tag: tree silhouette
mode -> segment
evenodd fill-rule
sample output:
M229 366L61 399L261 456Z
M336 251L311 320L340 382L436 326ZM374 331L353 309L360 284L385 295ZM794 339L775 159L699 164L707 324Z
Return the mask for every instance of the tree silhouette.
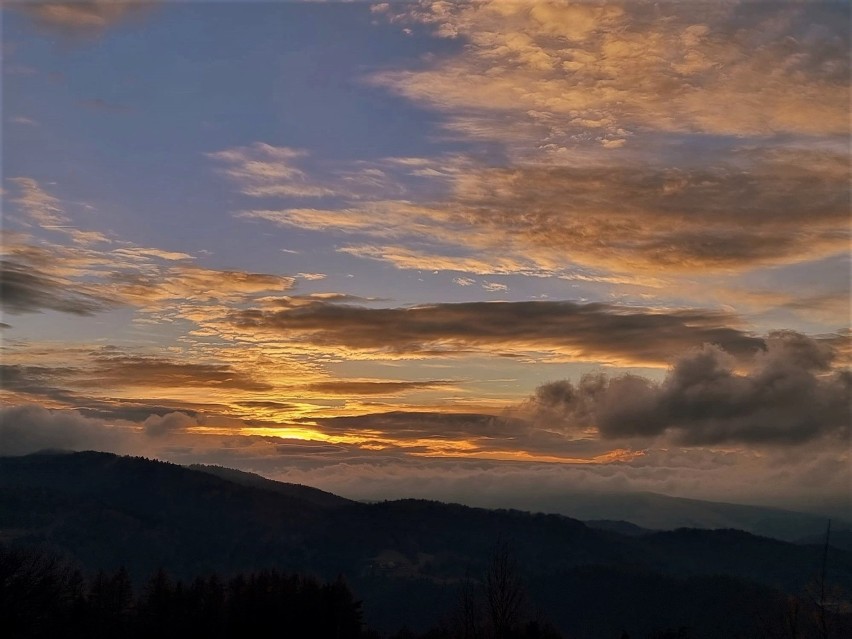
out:
M486 602L492 631L495 639L508 639L513 636L521 621L521 614L525 599L525 593L519 567L511 551L509 543L501 537L498 540L490 559L485 579Z

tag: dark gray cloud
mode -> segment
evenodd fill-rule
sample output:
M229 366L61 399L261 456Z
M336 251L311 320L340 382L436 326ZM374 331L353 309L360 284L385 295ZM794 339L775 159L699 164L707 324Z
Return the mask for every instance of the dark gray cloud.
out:
M93 361L93 367L74 382L78 385L88 387L102 385L104 381L120 379L124 385L133 386L179 387L184 386L221 388L254 391L270 390L272 385L256 380L244 373L237 371L227 364L201 364L178 362L161 358L143 357L119 354L96 356Z
M4 311L13 314L31 313L46 310L52 310L84 316L93 314L114 306L108 300L68 288L68 283L56 277L47 274L32 266L10 260L1 260L0 265L0 299Z
M573 458L590 459L606 453L611 447L598 439L563 430L557 430L544 427L524 414L449 413L436 411L394 411L354 416L347 416L314 420L324 433L334 435L356 435L362 432L369 432L385 442L385 452L396 450L398 454L434 453L432 446L446 446L449 453L478 454L512 456L518 453L559 458L567 461ZM455 450L447 442L458 442L462 447Z
M76 367L61 367L31 366L15 364L0 365L0 378L5 389L62 400L73 398L75 390L107 387L119 380L123 386L138 387L201 387L251 391L270 390L273 386L234 369L230 364L203 364L180 362L163 358L132 356L117 350L103 350L91 354Z
M200 405L183 401L170 404L161 404L164 400L129 400L117 398L111 398L107 400L97 400L90 398L76 400L75 410L83 416L106 420L125 420L135 422L143 422L151 416L157 416L162 417L171 413L180 412L194 418L200 416L202 412L209 412L223 411L225 407L211 404Z
M528 424L521 420L487 414L471 413L445 413L434 411L394 411L390 412L355 416L346 416L316 420L326 433L356 433L363 430L377 431L388 437L401 440L438 438L442 439L499 438L503 439L516 437L529 428Z
M658 311L596 303L584 304L569 302L516 302L440 304L402 308L374 308L318 301L278 311L248 310L233 312L228 317L229 322L245 330L271 331L319 347L333 347L390 354L451 356L466 352L486 350L496 355L537 351L584 360L659 363L669 361L687 349L706 343L717 344L736 356L746 356L764 348L764 341L734 327L739 323L735 316L722 312L702 310Z
M26 405L0 408L0 455L22 455L45 449L80 450L93 449L120 452L132 446L132 433L121 428L112 426L102 420L85 417L74 411L51 411L39 406Z
M198 419L183 412L173 412L163 415L150 415L143 423L143 427L147 435L154 437L159 437L173 432L182 431L199 424Z
M81 376L81 369L73 367L54 367L13 364L0 364L0 388L9 393L28 396L32 398L46 399L73 407L81 415L87 418L109 420L124 420L140 422L151 416L163 416L177 411L181 411L194 417L202 410L222 410L221 406L209 405L199 406L182 402L166 405L159 404L160 400L130 400L118 398L110 398L100 399L78 393L65 387L74 383L74 379Z
M4 364L0 364L0 388L6 391L44 398L71 404L76 403L78 399L74 392L58 385L61 378L75 373L77 369L52 367Z
M834 354L827 342L820 342L791 331L771 333L766 340L766 351L754 355L746 371L729 353L716 346L705 346L679 358L663 382L659 383L634 375L611 377L603 375L586 376L576 385L564 380L541 386L531 401L532 412L537 423L561 424L571 429L596 428L604 439L653 437L669 433L678 442L689 446L727 443L798 444L826 436L836 437L848 444L852 411L852 373L830 369Z

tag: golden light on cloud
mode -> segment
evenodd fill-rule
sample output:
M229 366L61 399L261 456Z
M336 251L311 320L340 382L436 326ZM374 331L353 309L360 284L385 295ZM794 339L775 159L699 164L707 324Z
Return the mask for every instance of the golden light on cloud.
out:
M768 135L777 133L842 134L848 132L848 96L843 79L846 62L843 39L813 30L792 38L792 30L809 8L793 4L778 6L755 23L743 5L720 3L672 3L661 6L638 3L530 3L493 1L469 3L443 3L393 7L392 20L430 25L440 37L466 39L467 45L459 54L447 57L420 71L386 71L373 75L373 81L418 102L449 112L454 131L504 140L506 124L528 129L530 135L570 146L572 139L585 139L605 147L618 148L635 132L650 128L660 131L732 135ZM813 46L821 36L824 46Z
M424 452L410 452L411 456L426 457L453 457L499 461L533 462L578 465L602 465L623 462L629 462L645 455L644 450L615 449L606 453L589 458L553 455L543 454L525 451L487 451L471 449L454 450L454 447L446 447Z

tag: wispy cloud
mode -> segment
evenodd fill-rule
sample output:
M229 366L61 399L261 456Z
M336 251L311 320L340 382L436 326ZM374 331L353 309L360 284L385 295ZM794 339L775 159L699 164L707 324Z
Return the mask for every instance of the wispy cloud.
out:
M482 284L482 288L490 292L507 292L510 288L505 284L493 282L485 282Z
M28 126L39 126L39 122L32 118L24 116L15 116L11 117L9 121L14 124Z
M44 1L12 3L13 8L26 13L42 27L70 34L96 34L135 15L140 15L157 5L157 0L146 0L142 2L127 2L123 0L74 0L67 2L54 2Z
M277 147L263 143L257 142L250 146L230 149L208 154L210 158L222 163L227 167L222 171L238 184L244 194L256 197L304 197L309 198L333 195L334 191L311 180L305 171L298 167L298 161L307 155L307 151L285 147Z
M31 221L43 227L52 227L66 225L69 221L58 199L45 191L36 180L26 177L11 177L6 179L18 187L20 194L10 201L20 206L25 212Z
M284 291L290 289L295 281L293 277L240 271L224 271L193 266L160 266L149 270L127 271L115 271L101 284L102 290L111 292L126 303L155 308L165 303L176 302L192 303L197 302L233 301L257 294Z
M186 253L136 245L111 238L100 232L77 228L67 211L67 205L31 177L8 178L18 190L18 195L8 200L24 216L23 227L31 227L33 222L38 228L58 234L58 241L38 239L30 234L4 230L2 247L3 265L2 295L7 310L16 313L56 310L79 314L88 314L124 305L153 311L190 305L233 302L262 294L278 293L291 289L296 280L290 276L231 270L210 269L194 264L194 257Z

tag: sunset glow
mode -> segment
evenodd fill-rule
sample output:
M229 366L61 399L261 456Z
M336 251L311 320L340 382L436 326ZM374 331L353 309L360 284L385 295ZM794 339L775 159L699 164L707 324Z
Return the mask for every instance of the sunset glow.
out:
M482 482L482 491L499 492L501 469L512 467L520 485L552 490L579 485L791 506L819 501L850 506L849 7L848 2L587 2L477 0L469 2L95 2L7 2L2 9L2 367L0 453L21 454L48 448L105 450L190 463L221 464L370 499L391 488L402 496L426 484L437 498L453 500L460 481Z

